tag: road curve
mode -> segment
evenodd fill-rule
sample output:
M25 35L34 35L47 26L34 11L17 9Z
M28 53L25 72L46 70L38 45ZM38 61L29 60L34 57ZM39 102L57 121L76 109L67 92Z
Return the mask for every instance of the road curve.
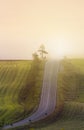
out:
M32 123L45 118L49 115L55 110L56 104L56 96L57 80L57 75L59 68L59 62L55 61L48 61L45 66L44 75L43 81L42 92L39 106L36 112L34 113L29 117L22 120L11 125L4 126L2 129L3 130L11 128L13 128L29 124L32 122Z

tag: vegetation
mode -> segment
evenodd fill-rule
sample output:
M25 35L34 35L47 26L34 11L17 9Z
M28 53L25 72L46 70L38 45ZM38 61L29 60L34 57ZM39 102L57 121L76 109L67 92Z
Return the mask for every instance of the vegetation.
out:
M38 73L39 77L37 76L36 75L37 68L39 70L36 65L36 62L34 61L0 61L0 126L4 125L2 124L7 124L18 121L19 120L23 118L29 114L38 104L39 99L41 90L42 76L40 76L43 72L42 70ZM23 89L25 93L25 88L28 87L26 91L27 91L26 97L24 99L21 93ZM34 71L33 65L35 65L35 69ZM38 84L36 81L36 80L38 80ZM42 68L43 66L44 65L40 66ZM31 84L32 82L33 80L33 84ZM39 60L38 65L40 62ZM37 60L36 58L35 60ZM36 86L36 90L35 88ZM35 93L34 91L35 89ZM35 97L35 101L34 99ZM35 85L34 83L35 82Z
M28 76L30 68L31 68L31 61L0 61L0 125L4 123L1 122L4 122L5 124L15 121L21 118L20 116L21 116L23 112L23 108L22 107L18 102L18 96L20 91L25 85L27 81ZM19 115L19 118L18 117Z
M63 101L61 102L66 101L71 101L76 100L78 96L79 84L79 73L75 67L74 68L74 64L73 66L70 61L64 60L66 61L62 61L61 65L62 63L62 68L59 73L58 78L58 87L59 85L58 89L58 93L60 93L60 96L58 96L62 99L59 99Z
M20 120L24 118L30 114L30 113L35 111L37 108L39 103L41 92L42 83L43 75L43 70L45 62L45 60L43 59L41 60L37 54L38 53L34 53L33 56L33 60L31 61L0 61L0 126L2 126L8 124L12 124L12 123Z
M43 77L43 73L45 61L40 60L40 59L36 53L34 53L33 56L33 60L31 66L31 68L29 72L29 77L28 77L26 85L22 88L19 94L19 98L18 99L19 103L23 105L24 106L24 110L27 111L29 106L32 106L34 109L34 106L36 110L37 108L39 103L41 92Z
M37 109L40 98L42 82L43 70L45 62L41 61L36 53L34 53L33 56L34 60L32 61L1 61L0 64L0 123L1 127L3 124L10 123L17 121L26 116ZM31 129L40 130L47 130L45 129L52 130L50 129L57 130L83 130L84 128L84 60L82 59L73 59L67 60L67 59L61 62L62 67L60 67L58 78L57 100L57 106L56 111L58 111L51 116L54 118L48 118L48 119L38 123L32 124L30 125L32 126L26 126L18 128L13 129L16 130L27 130ZM57 110L59 109L60 111Z
M38 50L40 52L41 58L42 60L46 58L46 56L43 56L49 53L45 50L45 46L43 44L39 47L41 48Z
M77 101L83 103L84 103L84 59L75 59L71 60L72 65L76 66L74 67L78 69L77 70L79 74L79 84L78 97Z
M84 73L82 70L82 69L84 69L83 63L84 60L82 60L79 62L79 59L69 60L65 59L67 60L65 60L61 62L62 66L59 72L58 79L58 87L57 100L57 104L58 108L62 111L58 111L58 113L55 113L51 116L53 116L53 118L49 118L46 120L39 122L40 123L31 124L31 126L20 127L14 130L29 130L30 128L34 128L36 130L44 130L48 129L49 130L53 129L54 130L84 130L84 99L83 95L81 98L82 93L84 96L84 87L83 83ZM77 63L78 63L80 64L78 66ZM81 69L81 71L79 71L80 69Z

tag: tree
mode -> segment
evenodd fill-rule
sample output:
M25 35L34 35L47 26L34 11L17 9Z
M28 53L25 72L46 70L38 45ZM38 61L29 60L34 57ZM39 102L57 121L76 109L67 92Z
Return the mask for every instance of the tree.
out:
M42 44L39 49L38 51L39 51L42 59L46 58L44 56L44 55L49 53L45 50L45 46Z
M33 60L34 61L38 62L39 60L38 54L36 52L32 54Z

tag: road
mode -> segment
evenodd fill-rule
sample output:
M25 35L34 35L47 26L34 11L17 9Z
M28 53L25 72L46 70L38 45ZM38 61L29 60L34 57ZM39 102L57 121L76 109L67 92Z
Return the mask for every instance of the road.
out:
M56 92L57 86L57 75L59 68L59 62L55 61L48 61L45 66L43 81L43 83L41 97L39 106L36 112L34 113L29 117L13 124L11 125L4 126L2 129L4 130L9 128L13 128L21 126L32 123L45 118L52 113L53 113L54 109L55 111L56 103L56 94L57 90Z

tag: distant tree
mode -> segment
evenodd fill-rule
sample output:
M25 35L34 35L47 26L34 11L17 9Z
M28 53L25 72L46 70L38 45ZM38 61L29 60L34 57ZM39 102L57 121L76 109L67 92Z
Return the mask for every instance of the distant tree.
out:
M32 54L33 60L34 61L38 61L39 59L38 54L36 52Z
M42 59L46 58L45 57L44 55L48 54L49 53L45 50L45 46L42 44L39 49L38 51L39 51Z

